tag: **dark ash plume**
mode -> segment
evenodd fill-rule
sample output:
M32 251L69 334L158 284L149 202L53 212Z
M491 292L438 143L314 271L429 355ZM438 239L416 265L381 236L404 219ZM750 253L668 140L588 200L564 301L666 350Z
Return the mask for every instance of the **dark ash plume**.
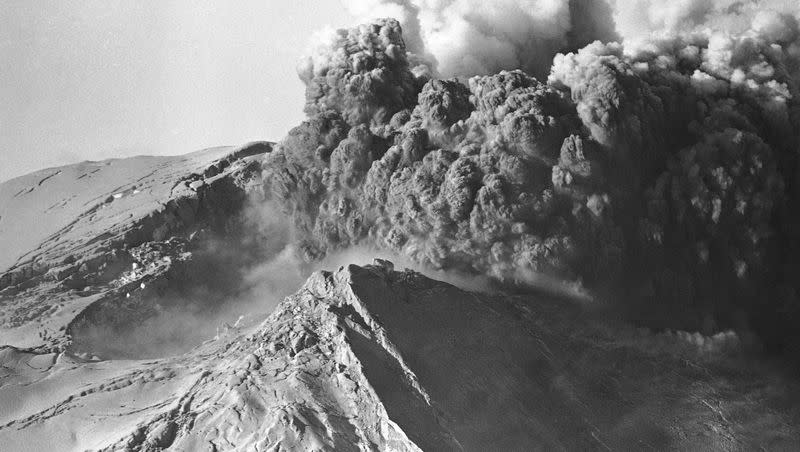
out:
M629 300L652 318L664 318L680 327L712 330L786 322L777 342L785 344L800 307L796 294L798 209L797 154L800 149L798 93L800 33L796 16L775 13L757 17L747 31L735 37L712 30L636 41L636 45L594 42L576 52L556 55L546 83L519 71L472 77L469 81L431 79L428 73L417 71L405 47L398 21L387 19L336 34L334 41L310 58L300 73L307 87L307 121L291 131L264 164L272 195L296 223L307 258L314 259L330 251L358 244L378 246L437 269L457 269L512 283L528 281L541 274L580 282L588 287Z

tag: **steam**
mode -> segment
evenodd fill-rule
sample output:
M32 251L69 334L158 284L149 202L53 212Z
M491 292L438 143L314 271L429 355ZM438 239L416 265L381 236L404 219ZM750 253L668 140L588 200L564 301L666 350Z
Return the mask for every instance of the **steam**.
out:
M612 0L614 7L614 20L617 31L627 45L655 38L667 38L695 33L707 34L711 32L719 32L735 35L745 33L750 29L762 29L767 17L781 14L796 16L800 7L794 2L782 0L682 0L667 2L652 0Z

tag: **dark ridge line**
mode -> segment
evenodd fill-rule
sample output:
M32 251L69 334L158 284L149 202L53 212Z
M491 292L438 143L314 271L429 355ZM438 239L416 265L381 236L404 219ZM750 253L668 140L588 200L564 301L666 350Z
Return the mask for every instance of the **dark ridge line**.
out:
M44 182L53 177L57 175L62 173L62 170L61 170L56 171L56 172L45 177L38 182L38 186L41 186Z

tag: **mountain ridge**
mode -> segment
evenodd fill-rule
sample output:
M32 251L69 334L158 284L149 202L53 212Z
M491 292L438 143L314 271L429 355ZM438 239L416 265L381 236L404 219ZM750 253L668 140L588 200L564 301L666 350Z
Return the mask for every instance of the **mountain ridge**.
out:
M331 272L315 272L298 292L284 300L266 320L248 319L188 354L153 360L82 362L68 354L19 357L23 352L5 350L6 383L0 389L0 399L8 399L11 388L44 395L48 378L36 378L37 367L74 385L61 389L60 402L44 409L6 413L0 431L4 444L23 445L33 437L46 438L73 449L130 450L482 450L495 446L511 451L534 448L600 450L625 448L745 450L762 446L771 449L791 448L798 445L797 410L775 400L777 393L796 394L796 384L784 388L765 372L732 370L721 353L694 353L677 339L661 338L664 349L647 351L604 323L558 301L470 293L410 271L396 271L384 260L369 266L348 265ZM69 425L71 440L58 431L60 425ZM34 365L14 364L8 354Z

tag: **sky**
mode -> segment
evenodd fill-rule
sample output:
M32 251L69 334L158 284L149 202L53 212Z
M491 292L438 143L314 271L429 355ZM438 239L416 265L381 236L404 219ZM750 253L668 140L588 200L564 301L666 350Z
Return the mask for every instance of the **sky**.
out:
M43 168L83 161L137 155L176 155L218 145L239 144L254 140L278 140L303 119L303 88L296 74L297 61L309 44L312 33L326 26L343 27L355 22L337 0L1 0L0 5L0 181Z

